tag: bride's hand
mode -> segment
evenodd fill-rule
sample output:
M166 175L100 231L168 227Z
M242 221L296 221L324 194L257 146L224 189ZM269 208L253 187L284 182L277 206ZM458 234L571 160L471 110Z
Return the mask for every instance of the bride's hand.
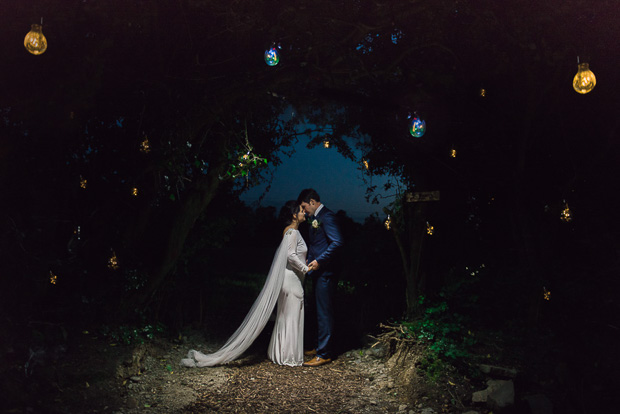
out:
M318 270L319 266L318 262L315 260L308 265L308 267L309 271L313 271Z

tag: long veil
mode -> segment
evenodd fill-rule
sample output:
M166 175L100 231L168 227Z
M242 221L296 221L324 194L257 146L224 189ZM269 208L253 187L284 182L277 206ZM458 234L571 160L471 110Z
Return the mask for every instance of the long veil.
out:
M287 235L283 239L275 254L272 264L264 285L262 289L242 323L222 347L217 351L211 354L205 354L195 350L190 350L186 358L181 360L181 365L188 367L203 367L219 365L233 361L245 352L264 328L277 302L283 284L287 258Z

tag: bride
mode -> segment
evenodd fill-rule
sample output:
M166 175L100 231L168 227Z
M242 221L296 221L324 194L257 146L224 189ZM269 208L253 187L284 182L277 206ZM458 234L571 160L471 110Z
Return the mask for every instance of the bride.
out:
M303 283L305 275L311 269L306 264L307 247L298 229L300 223L305 221L305 215L298 201L291 200L286 203L280 213L286 224L282 241L276 252L264 286L242 323L220 350L210 354L204 354L195 350L190 350L186 358L181 360L181 365L188 367L200 367L213 366L230 362L242 355L261 332L266 324L277 301L277 315L268 350L268 358L278 365L301 366L303 361L304 300Z

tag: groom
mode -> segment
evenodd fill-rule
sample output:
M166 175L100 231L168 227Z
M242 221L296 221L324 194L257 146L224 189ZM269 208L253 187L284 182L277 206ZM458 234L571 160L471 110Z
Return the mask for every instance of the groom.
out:
M316 367L331 362L333 355L333 328L334 324L333 309L333 297L337 282L332 267L332 260L343 242L336 215L321 203L319 194L312 188L301 190L298 200L308 217L309 229L307 261L313 278L316 303L318 330L318 341L316 349L305 353L313 358L302 365Z

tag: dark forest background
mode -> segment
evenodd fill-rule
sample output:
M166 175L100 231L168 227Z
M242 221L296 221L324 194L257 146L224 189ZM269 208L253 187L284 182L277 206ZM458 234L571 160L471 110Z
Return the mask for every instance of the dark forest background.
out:
M248 152L278 166L303 134L311 137L310 146L322 145L327 130L332 145L351 160L355 149L361 149L372 173L400 176L399 186L369 189L369 198L388 194L397 200L390 208L394 229L386 230L383 217L372 216L360 224L338 211L346 242L340 258L338 316L343 350L356 345L382 321L414 321L428 318L429 309L441 313L444 322L474 330L502 331L509 342L531 340L523 352L539 349L541 361L558 351L587 378L611 378L617 367L619 245L617 212L618 142L618 8L614 1L458 1L442 2L345 0L341 1L130 1L0 1L0 36L2 47L0 113L0 335L2 342L26 355L28 347L62 340L72 331L127 329L130 337L158 326L173 337L192 326L223 337L245 315L268 270L282 231L274 208L251 208L238 199L243 190L269 178L269 168L237 165ZM579 96L571 86L578 58L589 61L599 83L591 93ZM38 57L24 51L23 36L40 17L50 48ZM421 140L407 133L409 115L416 112L426 120L429 132ZM440 190L441 200L414 204L403 201L407 192ZM267 67L261 55L273 45L281 44L281 63ZM567 203L574 217L567 223L559 218ZM292 106L298 114L293 120L281 116ZM427 221L437 229L431 237L425 233ZM140 151L146 138L151 151Z

